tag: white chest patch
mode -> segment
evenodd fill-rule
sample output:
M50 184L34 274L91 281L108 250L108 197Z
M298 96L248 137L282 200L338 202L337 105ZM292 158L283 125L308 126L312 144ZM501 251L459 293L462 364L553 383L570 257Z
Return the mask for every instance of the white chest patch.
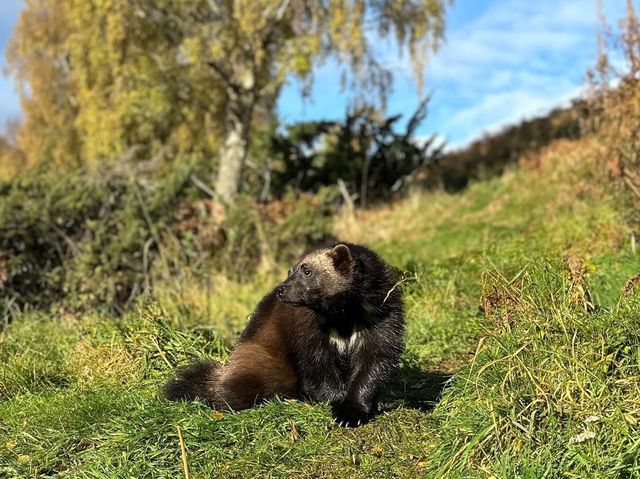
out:
M346 350L352 349L358 344L360 339L360 333L355 329L349 337L344 337L338 334L338 333L335 329L331 329L329 333L329 339L330 343L334 344L338 350L342 354L348 351Z

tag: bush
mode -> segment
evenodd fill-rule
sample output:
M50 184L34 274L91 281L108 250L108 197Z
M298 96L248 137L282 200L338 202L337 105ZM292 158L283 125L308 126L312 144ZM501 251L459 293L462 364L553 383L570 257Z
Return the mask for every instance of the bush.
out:
M279 196L288 188L313 193L323 187L334 186L341 180L351 196L357 199L360 206L365 207L370 203L390 200L408 188L426 168L438 161L443 145L435 145L435 135L423 142L415 138L417 129L426 116L428 100L423 100L409 120L404 132L398 132L397 124L402 116L383 117L373 108L364 108L348 113L343 122L303 122L292 125L283 133L278 133L273 136L270 147L272 162L271 182L273 191Z
M113 170L103 170L96 173L84 170L58 175L43 166L4 185L0 191L0 250L4 266L3 280L1 284L4 307L9 305L44 307L64 297L70 307L106 304L117 310L127 305L133 297L148 286L150 264L159 252L161 232L174 222L174 213L179 203L196 192L189 182L191 166L174 169L174 174L156 182L143 181Z
M525 120L515 125L507 127L496 133L487 135L464 148L444 154L440 162L431 169L436 179L435 183L441 184L448 190L456 191L467 186L471 180L487 177L501 175L509 165L514 165L526 155L533 156L554 141L560 139L578 139L581 135L581 121L585 114L586 105L584 101L574 101L570 108L557 108L543 116L529 120Z
M202 198L203 194L190 180L195 170L195 165L185 162L159 179L132 177L115 169L105 169L95 172L85 169L59 175L43 166L0 186L0 313L30 307L41 308L60 303L67 309L77 310L100 306L119 313L126 309L137 295L149 292L154 282L175 274L182 268L203 268L210 265L242 280L262 266L269 266L280 260L290 260L307 248L329 239L335 197L329 189L315 197L287 195L283 200L269 204L258 204L247 197L241 199L227 212L214 200Z
M277 262L292 262L308 249L332 241L332 220L336 199L335 189L325 188L319 191L317 195L298 195L290 191L280 200L262 204L257 204L247 196L236 202L229 212L227 232L228 241L218 263L229 275L238 279L245 279L260 268L269 268Z

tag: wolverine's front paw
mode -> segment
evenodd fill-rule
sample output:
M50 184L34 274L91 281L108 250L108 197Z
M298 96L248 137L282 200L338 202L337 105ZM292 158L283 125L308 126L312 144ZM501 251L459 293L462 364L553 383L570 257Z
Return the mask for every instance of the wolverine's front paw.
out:
M343 402L343 403L332 404L332 415L337 424L344 427L357 427L369 421L370 417L370 413L364 408L362 406L355 403L351 403Z

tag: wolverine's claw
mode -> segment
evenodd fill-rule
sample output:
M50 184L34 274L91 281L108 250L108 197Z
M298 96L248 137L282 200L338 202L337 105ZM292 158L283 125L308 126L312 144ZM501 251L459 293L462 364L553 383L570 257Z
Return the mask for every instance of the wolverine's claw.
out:
M357 425L358 426L360 426L362 421L360 420L358 420Z

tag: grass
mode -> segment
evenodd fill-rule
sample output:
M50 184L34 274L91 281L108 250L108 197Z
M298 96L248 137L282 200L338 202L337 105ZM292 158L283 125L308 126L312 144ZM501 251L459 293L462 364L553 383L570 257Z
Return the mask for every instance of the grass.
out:
M630 232L616 195L598 180L593 165L598 146L586 139L579 143L557 142L533 164L526 163L500 178L478 182L461 194L417 193L396 204L336 218L336 236L369 244L403 272L407 325L407 352L384 400L384 412L371 423L357 429L342 429L332 423L327 407L277 399L260 408L234 413L217 413L198 403L172 404L159 398L158 389L177 365L202 356L226 360L234 338L258 299L278 281L287 264L243 284L212 274L201 280L187 272L175 281L161 284L129 314L118 320L93 314L78 317L61 312L25 314L0 332L0 477L230 477L382 477L531 477L640 477L640 337L640 292L627 280L638 272L638 257L627 244Z

